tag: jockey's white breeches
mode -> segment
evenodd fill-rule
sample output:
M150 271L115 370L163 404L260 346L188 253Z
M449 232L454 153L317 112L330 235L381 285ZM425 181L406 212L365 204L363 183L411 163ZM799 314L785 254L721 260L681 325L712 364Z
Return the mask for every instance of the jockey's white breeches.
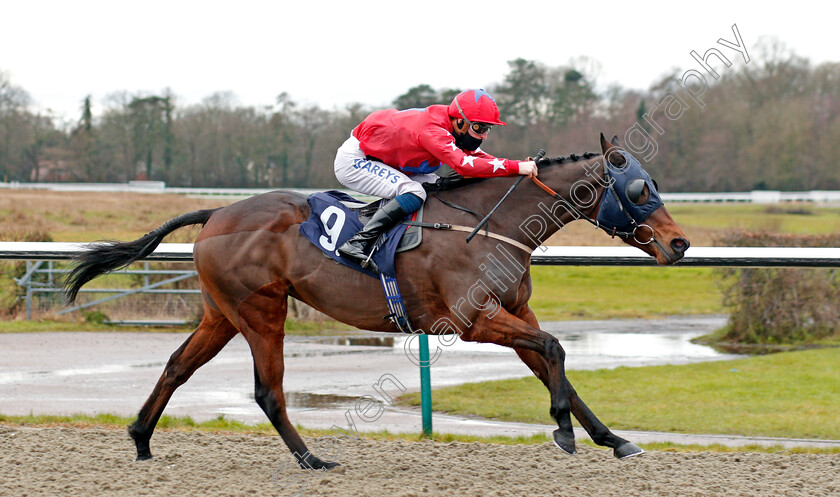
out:
M337 151L334 166L336 176L340 183L351 189L364 194L390 199L400 194L411 193L425 201L426 193L421 183L426 182L435 182L439 176L432 174L420 174L409 176L397 169L375 160L368 160L360 148L358 139L351 135Z

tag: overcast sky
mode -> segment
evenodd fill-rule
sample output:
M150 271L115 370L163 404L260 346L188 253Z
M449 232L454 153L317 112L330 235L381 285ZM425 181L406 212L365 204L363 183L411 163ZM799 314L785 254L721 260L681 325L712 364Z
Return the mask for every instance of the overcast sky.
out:
M719 38L735 42L731 25L736 24L749 50L763 36L773 36L814 63L840 60L837 6L832 2L716 2L572 1L536 1L518 0L458 2L454 0L325 2L315 0L210 2L179 1L101 2L79 0L58 2L13 0L0 3L0 71L31 94L37 106L76 120L82 98L91 93L98 112L105 96L118 90L156 92L170 87L182 105L195 103L216 91L231 91L246 105L272 105L279 93L286 91L293 100L332 109L355 101L374 106L386 105L409 88L423 82L437 88L485 87L502 80L508 70L507 61L519 57L555 66L568 64L571 59L588 57L598 62L597 81L600 89L614 82L626 87L644 89L670 71L699 68L688 52L695 50L701 54L716 46L734 61L741 55L716 43Z

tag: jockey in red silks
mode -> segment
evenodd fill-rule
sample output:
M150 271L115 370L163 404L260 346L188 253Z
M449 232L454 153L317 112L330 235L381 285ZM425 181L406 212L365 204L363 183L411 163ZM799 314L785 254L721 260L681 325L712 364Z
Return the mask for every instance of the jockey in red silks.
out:
M350 138L338 149L334 165L337 179L345 186L361 193L389 199L375 214L362 230L338 249L341 254L364 265L368 257L369 245L406 216L420 208L426 197L422 182L434 182L438 177L432 173L445 163L459 174L470 177L488 177L522 175L533 177L538 174L535 162L496 158L479 149L493 125L507 125L499 119L499 111L495 102L483 89L470 89L457 95L450 105L433 105L423 109L396 110L392 109L374 112L367 117L353 130Z

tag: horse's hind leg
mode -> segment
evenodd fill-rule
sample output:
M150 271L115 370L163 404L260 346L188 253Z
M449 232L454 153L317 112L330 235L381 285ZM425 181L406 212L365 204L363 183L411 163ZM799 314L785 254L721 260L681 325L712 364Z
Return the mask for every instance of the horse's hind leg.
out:
M212 313L209 309L205 309L205 315L197 328L170 358L152 393L139 412L137 420L127 429L136 445L138 461L152 458L149 443L155 427L165 407L175 390L189 379L196 370L214 357L237 333L236 328L223 316L218 312Z
M284 371L283 342L285 334L284 327L287 310L287 296L285 288L278 283L272 283L261 288L252 294L236 308L240 318L240 328L250 346L254 360L255 378L255 399L280 435L302 469L330 469L340 464L322 460L312 455L288 418L282 386Z
M644 452L640 447L612 433L595 415L581 399L569 381L565 378L567 392L572 413L596 444L613 448L615 457L622 458L634 456ZM516 352L521 359L547 387L549 386L548 365L542 356L533 351L516 348ZM538 322L530 308L524 306L516 315L533 326L538 328Z

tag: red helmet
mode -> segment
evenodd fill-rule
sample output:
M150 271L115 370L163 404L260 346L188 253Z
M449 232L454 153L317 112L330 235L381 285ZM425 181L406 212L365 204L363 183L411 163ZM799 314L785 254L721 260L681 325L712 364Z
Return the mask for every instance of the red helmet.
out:
M449 116L458 119L463 119L475 123L483 123L497 125L507 125L500 120L498 107L492 97L482 89L469 89L458 94L449 106L448 112Z

